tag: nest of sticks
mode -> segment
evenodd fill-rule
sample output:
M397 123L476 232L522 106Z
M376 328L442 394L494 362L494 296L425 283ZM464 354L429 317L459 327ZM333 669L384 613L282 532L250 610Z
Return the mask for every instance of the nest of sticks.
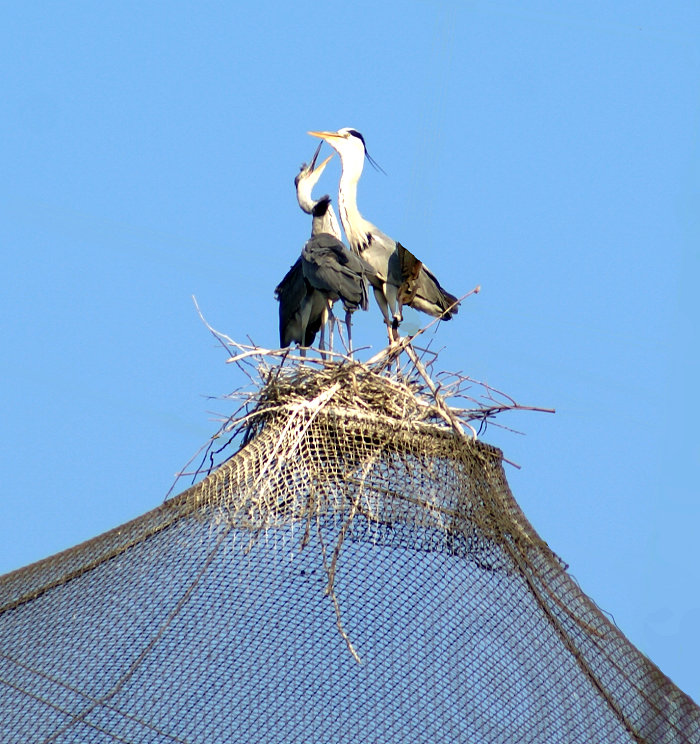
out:
M197 307L201 319L228 356L227 362L236 366L250 382L222 398L237 403L236 411L227 416L218 416L220 427L181 470L169 492L169 496L182 476L190 478L192 483L209 474L253 439L272 419L291 414L303 407L323 407L327 413L350 414L357 418L371 417L388 425L425 431L429 428L450 431L460 438L476 439L491 424L514 431L495 420L498 415L508 411L536 411L554 413L553 409L522 405L509 395L462 373L435 370L438 353L419 346L416 341L435 321L430 323L413 336L404 338L364 362L345 354L311 349L309 355L301 356L299 350L262 348L252 343L242 344L211 327Z

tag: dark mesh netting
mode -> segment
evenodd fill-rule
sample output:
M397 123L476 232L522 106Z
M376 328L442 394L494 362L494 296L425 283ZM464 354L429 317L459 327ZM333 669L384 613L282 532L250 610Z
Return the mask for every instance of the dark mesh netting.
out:
M274 402L249 430L245 445L205 480L138 519L68 551L3 577L0 584L0 700L3 742L218 744L222 742L339 743L531 742L700 742L700 710L624 637L585 596L526 520L509 492L497 450L424 417L385 415L372 408L357 387L357 406L333 396L353 386L336 383L290 402L268 385L260 397Z

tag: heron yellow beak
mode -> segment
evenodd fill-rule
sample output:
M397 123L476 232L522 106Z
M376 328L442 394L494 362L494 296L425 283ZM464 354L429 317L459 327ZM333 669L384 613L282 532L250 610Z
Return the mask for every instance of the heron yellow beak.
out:
M337 132L323 131L308 131L307 133L312 136L327 140L330 138L340 138Z
M315 164L321 149L323 142L320 142L314 153L310 163L308 167L309 170L312 171L314 170Z
M319 172L319 174L321 173L328 163L334 156L335 153L333 153L329 156L318 165L314 170Z
M316 162L323 144L323 142L320 142L313 156L310 165L307 167L309 172L317 173L319 177L328 163L333 157L335 153L333 153L329 156L316 167Z

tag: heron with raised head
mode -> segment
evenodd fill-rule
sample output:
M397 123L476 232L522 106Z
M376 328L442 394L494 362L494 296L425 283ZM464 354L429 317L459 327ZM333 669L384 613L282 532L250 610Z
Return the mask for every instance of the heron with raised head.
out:
M458 312L457 298L445 290L431 271L407 249L363 217L357 206L357 185L362 173L365 158L373 162L368 153L363 135L353 128L342 128L336 132L326 131L309 131L310 135L320 138L333 147L341 158L342 172L339 184L338 205L342 224L351 248L374 268L378 281L372 282L376 299L388 327L389 341L398 340L398 327L402 319L402 308L404 304L435 317L448 320Z
M332 155L316 166L322 142L317 149L309 165L303 165L295 179L297 197L300 208L312 216L311 238L305 244L299 258L274 291L280 303L280 344L285 347L296 341L303 348L311 345L317 332L321 328L321 349L325 348L324 329L329 326L332 348L332 305L340 298L346 311L345 323L348 335L348 349L352 353L351 315L359 308L368 309L367 279L375 274L373 267L361 258L348 250L340 239L340 228L328 195L314 201L312 191Z

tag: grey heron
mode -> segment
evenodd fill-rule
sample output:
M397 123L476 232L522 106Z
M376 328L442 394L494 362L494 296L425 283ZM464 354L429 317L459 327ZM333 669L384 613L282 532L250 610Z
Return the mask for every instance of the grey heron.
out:
M339 186L338 203L341 221L351 248L374 268L379 281L372 282L376 299L388 328L390 342L398 339L398 326L402 319L402 308L404 304L435 317L448 320L458 312L457 298L443 289L438 280L426 266L401 244L385 234L362 216L357 206L357 184L362 173L365 157L372 161L368 154L364 138L356 129L342 128L336 132L324 131L309 131L310 135L320 138L333 147L341 158L342 170Z
M303 165L295 179L298 203L302 210L312 215L311 237L305 244L299 258L275 290L280 306L280 344L285 347L296 340L303 348L311 345L320 327L322 335L321 346L324 347L324 329L332 314L332 304L340 298L345 308L349 350L352 350L351 315L356 309L368 309L367 275L374 276L374 270L368 263L347 249L340 239L340 229L328 195L314 201L311 192L332 155L314 167L321 147L320 143L309 165Z

